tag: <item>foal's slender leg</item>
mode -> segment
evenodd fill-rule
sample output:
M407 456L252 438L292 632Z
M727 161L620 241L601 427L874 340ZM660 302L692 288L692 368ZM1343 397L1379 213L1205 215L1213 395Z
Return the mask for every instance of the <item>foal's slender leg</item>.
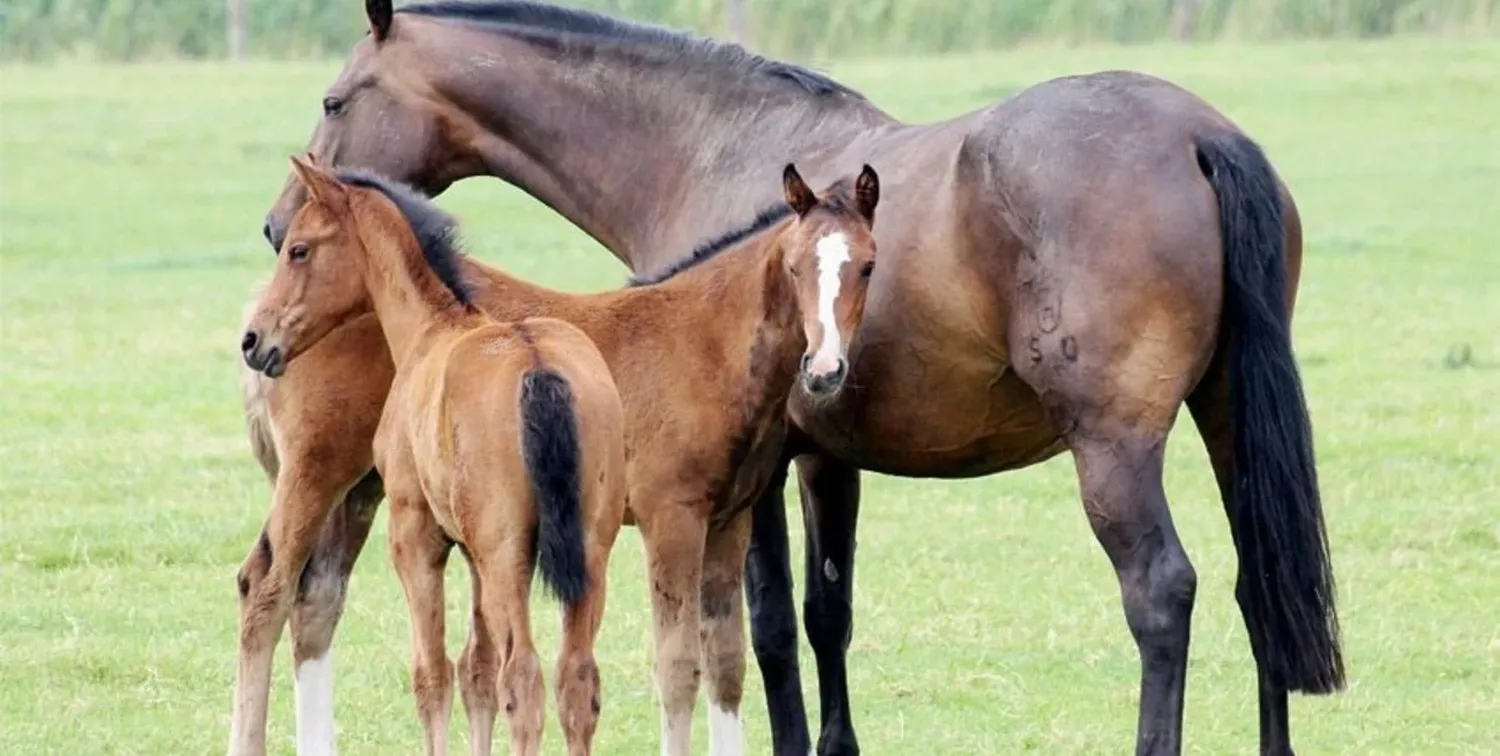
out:
M465 648L457 663L460 691L469 726L469 751L472 756L488 756L492 750L494 722L498 713L497 690L500 661L491 629L484 618L482 609L483 583L471 555L464 553L470 570L472 602L470 634Z
M740 707L742 701L745 667L743 601L741 591L751 520L750 512L744 512L722 526L710 529L706 543L701 593L701 623L703 666L706 675L709 706L710 753L714 756L738 755L744 753L744 738Z
M667 501L658 503L640 518L639 526L646 547L655 635L655 678L661 701L662 753L668 756L686 756L690 751L692 715L700 679L700 592L706 523L702 513L696 506Z
M745 567L745 590L748 602L752 643L762 678L770 722L773 751L778 756L805 756L811 749L800 677L798 653L799 634L792 592L792 582L784 490L789 462L783 462L752 511L752 532Z
M444 572L452 544L445 536L423 499L392 492L388 529L388 543L392 561L402 584L410 614L412 641L411 684L423 730L427 755L446 754L448 749L448 729L452 700L452 670L445 648L445 611Z
M530 585L532 573L532 544L529 538L512 537L501 540L495 548L480 549L477 545L473 554L482 589L482 611L485 624L491 631L492 645L500 651L501 668L498 678L498 698L506 713L510 732L511 753L529 756L539 753L545 714L545 698L540 663L531 633L529 618Z
M302 573L290 624L295 674L297 749L300 756L330 756L336 752L333 700L332 640L345 606L349 577L368 536L376 512L384 494L380 477L371 470L344 498L325 525L322 535Z
M1221 356L1186 401L1207 449L1221 493L1221 498L1233 524L1233 459L1234 441L1229 400L1229 377ZM1257 665L1260 736L1260 751L1265 756L1290 756L1293 752L1289 733L1288 691L1276 683L1270 674L1261 650L1255 643L1256 634L1251 633L1253 655ZM1247 625L1252 621L1246 590L1246 575L1241 570L1236 583L1236 595Z
M859 469L819 453L797 457L803 513L807 536L804 617L807 634L818 665L821 730L817 751L820 756L851 756L859 753L850 707L846 663L847 651L852 635L852 605L854 554L860 491Z
M343 459L290 452L279 470L272 507L258 541L239 570L237 581L240 600L239 651L229 749L230 754L263 754L271 673L275 647L293 607L298 582L330 511L357 477L337 470Z
M600 629L606 600L608 549L594 545L589 556L589 592L576 603L563 608L563 629L554 680L555 694L559 720L565 739L569 756L586 756L590 753L601 709L601 687L599 670L594 653L595 642Z
M1120 584L1127 622L1138 646L1142 664L1137 749L1138 755L1179 754L1191 615L1196 589L1196 574L1174 530L1162 484L1165 429L1158 431L1136 428L1117 423L1084 419L1069 437L1079 477L1084 505L1092 528L1114 566Z

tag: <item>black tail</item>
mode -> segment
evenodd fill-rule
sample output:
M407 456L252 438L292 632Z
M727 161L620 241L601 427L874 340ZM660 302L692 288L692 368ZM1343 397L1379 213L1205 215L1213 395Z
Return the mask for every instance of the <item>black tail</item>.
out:
M1284 215L1273 170L1260 148L1243 134L1232 133L1200 138L1196 144L1199 164L1218 197L1225 261L1222 344L1228 347L1234 440L1231 527L1239 557L1240 580L1239 593L1254 650L1276 684L1293 691L1328 693L1344 687L1344 674L1335 604L1335 588L1320 500L1309 414L1291 344L1289 306L1286 287Z
M580 444L571 388L566 379L551 370L535 369L525 375L521 385L522 447L538 518L535 557L543 582L560 601L571 605L581 599L589 589L581 509Z

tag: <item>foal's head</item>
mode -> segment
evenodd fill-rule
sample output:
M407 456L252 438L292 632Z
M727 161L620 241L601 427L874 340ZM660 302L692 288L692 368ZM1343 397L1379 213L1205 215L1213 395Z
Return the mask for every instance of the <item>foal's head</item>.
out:
M806 334L807 350L801 360L802 381L809 394L819 398L830 398L841 389L848 370L847 347L862 318L869 282L875 266L876 245L872 230L875 209L879 198L879 182L875 171L867 164L853 183L852 194L846 181L834 186L820 198L811 191L793 166L788 164L783 174L786 200L796 216L783 235L783 262L790 276Z
M364 243L394 234L393 243L418 244L422 229L414 228L391 196L353 179L347 183L313 162L311 154L306 158L291 158L294 174L308 196L293 217L278 255L273 278L262 293L241 342L242 354L248 366L275 379L284 373L288 363L313 346L337 326L371 309L371 296L363 273ZM443 215L433 222L452 222Z

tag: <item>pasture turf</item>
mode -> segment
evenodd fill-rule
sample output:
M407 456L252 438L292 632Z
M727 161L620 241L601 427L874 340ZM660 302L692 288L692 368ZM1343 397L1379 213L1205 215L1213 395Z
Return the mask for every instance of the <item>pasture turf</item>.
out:
M259 530L271 490L248 453L234 372L241 307L273 262L258 233L261 217L287 172L286 157L304 144L336 62L292 64L0 67L0 314L0 753L221 753L227 737L236 630L235 571ZM1500 753L1500 268L1495 220L1500 193L1500 47L1492 41L1398 41L1377 43L1041 48L992 55L833 62L826 67L901 118L946 118L1051 75L1125 66L1162 74L1205 96L1262 142L1301 204L1308 247L1295 339L1310 394L1344 625L1351 688L1335 698L1293 700L1294 739L1305 754ZM1136 720L1138 657L1122 617L1114 575L1082 516L1070 459L1062 457L1023 472L967 482L867 478L861 527L851 675L856 723L867 753L1120 753L1130 751ZM1256 751L1255 675L1233 595L1233 551L1207 463L1189 422L1170 444L1169 492L1178 526L1200 578L1189 673L1185 750L1205 755ZM408 618L385 552L383 516L357 571L335 654L340 745L346 754L416 753L421 736L407 689ZM441 200L464 220L471 252L537 281L576 291L620 286L626 274L607 253L537 203L496 181L469 181ZM605 688L600 753L654 752L658 720L650 680L650 631L639 537L627 529L615 554L600 654ZM273 752L290 754L293 723L288 650L279 652L270 735ZM467 576L457 558L450 568L449 635L455 656L467 629ZM751 753L766 753L769 733L753 661L744 706ZM538 599L537 616L549 681L556 636L553 608ZM463 752L466 724L455 711L453 752ZM547 752L562 750L549 702ZM804 646L804 681L816 702L812 657ZM694 741L706 746L706 707L700 702Z

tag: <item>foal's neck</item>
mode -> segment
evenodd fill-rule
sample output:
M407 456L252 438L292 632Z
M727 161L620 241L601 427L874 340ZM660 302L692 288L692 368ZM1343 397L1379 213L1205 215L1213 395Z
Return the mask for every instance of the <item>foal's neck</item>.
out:
M398 370L422 342L440 330L468 325L483 317L477 310L460 302L427 264L419 247L387 236L378 236L361 230L361 246L365 249L362 272L375 313L384 333L394 361Z

